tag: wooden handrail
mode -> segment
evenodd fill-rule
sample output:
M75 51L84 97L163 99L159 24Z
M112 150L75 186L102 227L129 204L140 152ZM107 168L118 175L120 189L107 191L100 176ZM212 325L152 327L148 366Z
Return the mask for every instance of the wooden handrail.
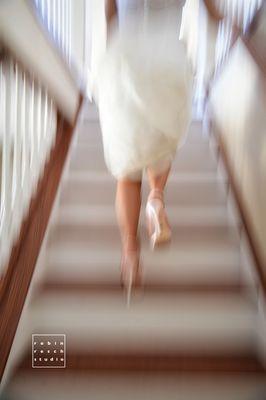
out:
M251 39L247 37L243 36L241 38L253 60L257 66L263 78L266 79L266 59L264 55L261 55L261 54L256 47L255 43L253 43Z

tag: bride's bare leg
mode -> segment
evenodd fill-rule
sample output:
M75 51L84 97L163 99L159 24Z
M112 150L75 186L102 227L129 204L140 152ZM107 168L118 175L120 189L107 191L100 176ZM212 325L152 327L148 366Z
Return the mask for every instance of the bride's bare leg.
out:
M121 235L122 245L121 272L121 284L126 288L127 294L127 303L129 304L131 293L131 288L140 285L141 280L140 261L140 249L137 236L139 217L141 205L141 181L134 181L127 179L118 180L117 184L116 205L116 212Z
M137 240L137 235L139 218L141 203L141 181L135 181L128 179L122 179L117 181L116 204L116 209L117 217L121 235L122 242L124 250L136 250L138 245Z
M167 182L168 178L171 168L171 162L167 160L163 161L162 161L156 165L153 165L149 167L147 167L147 174L151 191L155 189L157 189L162 192L163 192L164 189Z

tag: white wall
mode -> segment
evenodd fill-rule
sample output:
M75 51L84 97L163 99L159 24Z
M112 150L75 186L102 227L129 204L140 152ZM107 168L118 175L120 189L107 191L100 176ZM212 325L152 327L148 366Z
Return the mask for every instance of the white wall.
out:
M227 64L213 89L211 96L211 104L214 115L214 120L220 131L225 144L237 183L250 219L257 244L259 248L266 272L266 210L265 206L266 202L266 134L265 92L264 87L265 81L258 67L240 39L235 45Z

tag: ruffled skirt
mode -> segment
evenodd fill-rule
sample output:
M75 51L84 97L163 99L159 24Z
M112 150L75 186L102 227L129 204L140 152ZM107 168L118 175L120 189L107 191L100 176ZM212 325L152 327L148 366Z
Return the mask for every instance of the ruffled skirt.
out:
M172 24L162 27L155 23L149 23L149 27L132 29L133 23L130 28L114 33L98 69L98 73L96 82L97 92L96 100L98 104L103 141L105 162L111 173L117 178L122 178L141 170L146 167L165 157L174 157L176 150L184 141L191 117L192 87L192 75L183 44L179 41L177 28Z

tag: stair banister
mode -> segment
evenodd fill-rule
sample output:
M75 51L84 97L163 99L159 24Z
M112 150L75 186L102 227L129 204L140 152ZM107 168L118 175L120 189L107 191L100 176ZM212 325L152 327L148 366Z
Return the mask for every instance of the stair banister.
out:
M1 177L0 196L1 201L0 264L0 376L2 376L27 294L54 201L83 97L79 81L73 72L69 62L70 49L67 44L67 37L56 46L54 39L50 38L48 28L43 26L38 18L39 8L35 9L32 2L25 0L3 0L0 4L0 39L1 45L0 68L0 171ZM60 26L62 34L68 30ZM50 29L54 30L51 22ZM66 22L69 18L63 17Z

